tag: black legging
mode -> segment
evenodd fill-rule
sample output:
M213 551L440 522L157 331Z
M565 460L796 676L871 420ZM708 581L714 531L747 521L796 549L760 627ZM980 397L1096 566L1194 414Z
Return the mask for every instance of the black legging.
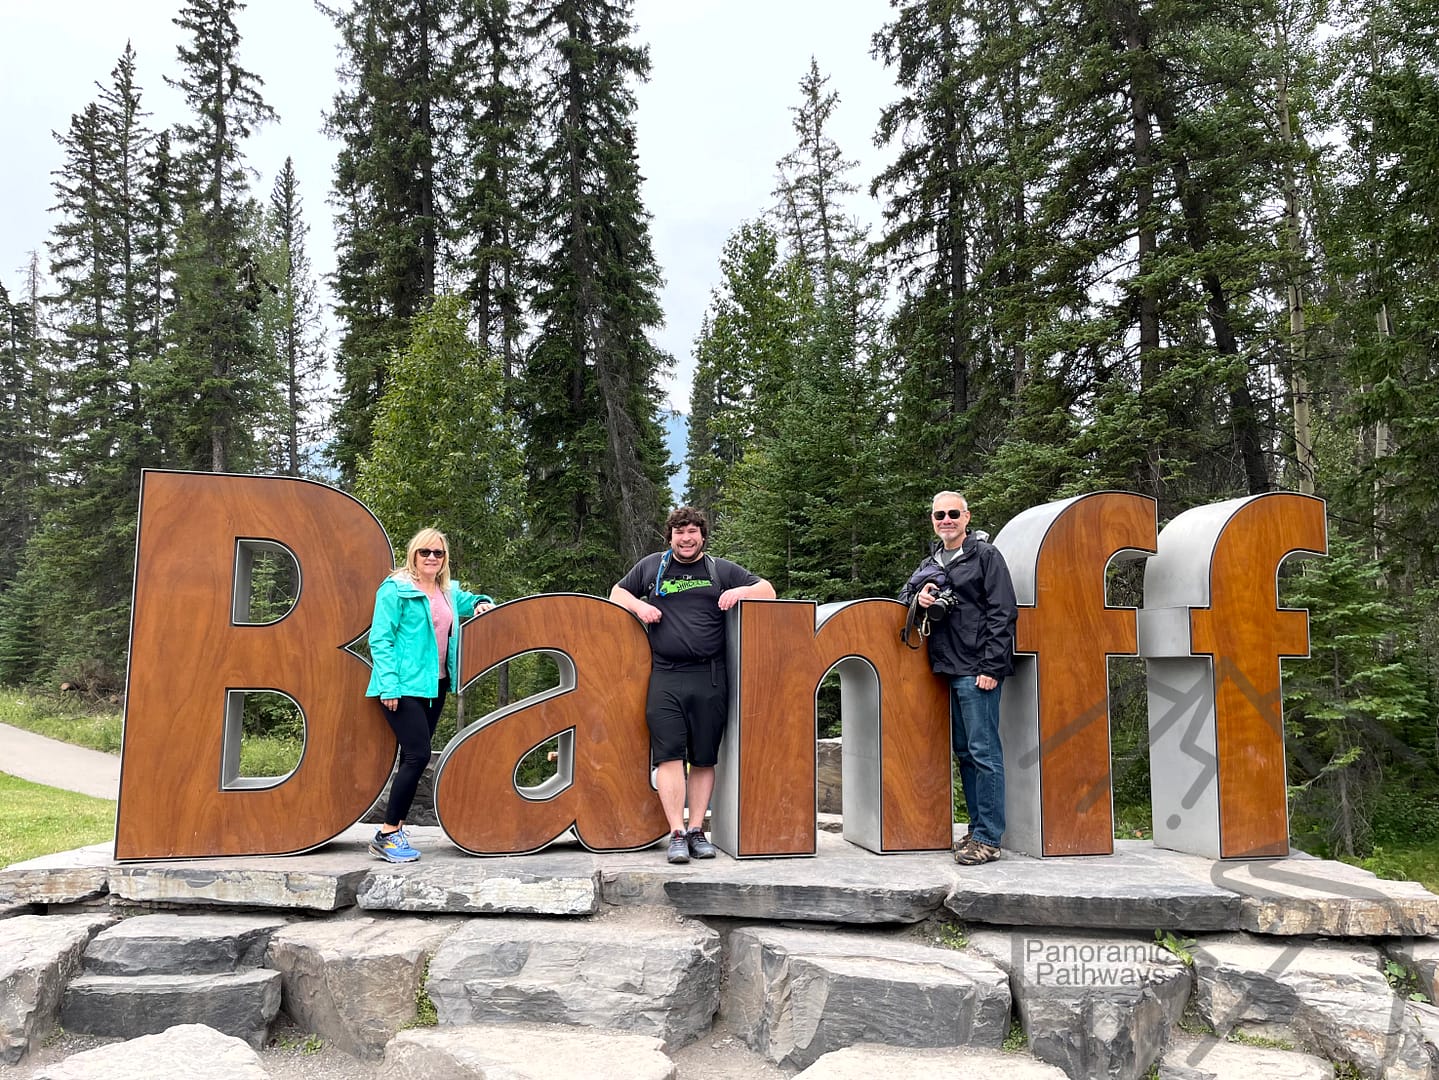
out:
M392 784L385 819L386 824L393 825L403 822L409 814L420 780L430 760L433 736L449 689L449 681L447 677L440 680L436 697L432 699L409 696L401 696L394 711L385 708L385 715L399 742L399 766Z

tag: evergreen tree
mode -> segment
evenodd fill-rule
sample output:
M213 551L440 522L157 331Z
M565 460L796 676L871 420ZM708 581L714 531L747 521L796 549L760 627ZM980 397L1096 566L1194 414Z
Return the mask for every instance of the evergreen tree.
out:
M848 177L852 166L826 130L839 99L813 62L800 82L801 104L793 110L797 146L779 162L779 235L763 227L743 227L725 250L725 283L712 306L711 334L700 349L701 386L721 388L728 397L711 403L705 427L728 442L714 447L730 461L721 478L720 503L728 546L783 593L822 601L892 593L905 535L895 514L901 497L896 489L887 377L879 344L879 298L862 227L848 217L843 199L857 189ZM787 251L780 263L781 239Z
M530 245L529 220L523 209L533 187L528 165L535 138L533 93L529 87L522 42L510 0L479 0L462 6L449 52L448 85L458 102L456 122L445 163L456 180L451 225L457 276L473 305L480 342L500 357L507 381L517 373L522 332L522 297L527 290L524 255Z
M22 300L12 302L4 285L0 283L0 526L9 540L0 556L0 594L15 579L22 552L37 524L39 488L43 480L41 449L44 440L45 374L40 361L40 341L35 324L33 307Z
M637 559L656 546L667 474L657 377L669 361L646 336L662 322L657 293L660 282L639 189L630 81L647 76L647 51L631 43L629 0L533 0L526 7L526 24L536 47L537 93L542 142L532 169L541 186L534 211L538 260L533 308L538 325L528 356L521 397L527 430L529 512L533 558L539 585L603 592Z
M514 542L523 487L522 460L514 417L506 407L501 363L471 340L459 297L442 296L414 321L411 344L391 361L391 378L377 411L370 452L362 459L355 494L378 515L390 536L399 543L423 527L437 526L448 534L455 566L477 590L497 595L512 595L518 591Z
M143 124L133 51L127 48L96 101L74 116L68 132L59 138L65 157L55 181L59 219L52 230L51 261L55 416L49 434L54 482L46 493L43 521L27 549L15 619L34 618L29 628L52 670L82 682L115 687L123 677L140 469L159 464L159 450L149 423L147 379L152 369L154 313L148 285L157 274L145 243L150 216L145 204L152 135ZM12 618L10 656L24 630Z
M265 347L270 354L270 365L279 370L281 394L270 412L269 433L271 440L268 457L270 467L293 477L315 473L314 445L320 434L320 378L327 359L323 347L324 330L306 244L309 227L304 220L302 201L292 159L287 158L272 190L264 225L262 266L266 288L260 310Z
M692 394L687 462L689 471L689 500L712 511L721 507L729 474L758 437L776 432L777 416L799 364L799 351L814 304L813 281L800 259L781 259L778 234L764 220L742 224L726 242L720 258L721 284L714 292L695 351L696 371Z
M176 128L185 190L184 214L175 256L177 304L171 323L171 342L163 392L181 445L182 462L220 472L254 465L253 431L275 380L258 342L257 314L263 289L257 253L247 241L246 227L254 212L241 145L258 125L276 117L261 95L262 80L239 64L240 36L233 17L244 5L235 0L188 0L173 22L191 36L177 49L183 76L169 82L181 91L192 114L189 122Z
M343 141L336 163L333 197L338 208L334 286L337 314L343 326L337 350L340 384L330 456L347 482L352 480L372 436L374 410L386 386L388 361L409 341L411 319L429 304L436 292L446 209L437 167L443 141L439 120L450 104L451 84L444 65L445 36L453 24L453 4L446 0L356 0L348 10L326 9L340 31L344 57L339 72L342 84L327 120L329 133Z

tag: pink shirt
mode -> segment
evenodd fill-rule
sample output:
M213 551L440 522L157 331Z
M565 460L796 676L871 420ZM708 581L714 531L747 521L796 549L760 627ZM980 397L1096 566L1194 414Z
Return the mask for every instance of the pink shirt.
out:
M437 588L434 592L426 592L430 602L431 618L436 640L440 679L446 678L448 672L447 666L448 640L453 625L454 619L448 598Z

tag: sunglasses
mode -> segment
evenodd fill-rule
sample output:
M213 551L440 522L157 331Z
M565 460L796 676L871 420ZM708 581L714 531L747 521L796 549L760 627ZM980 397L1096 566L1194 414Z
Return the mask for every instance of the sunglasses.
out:
M947 517L951 519L958 519L969 512L966 510L952 509L946 510L933 510L932 515L934 520L939 521Z
M421 558L428 558L433 557L443 560L447 552L443 549L418 548L415 553Z

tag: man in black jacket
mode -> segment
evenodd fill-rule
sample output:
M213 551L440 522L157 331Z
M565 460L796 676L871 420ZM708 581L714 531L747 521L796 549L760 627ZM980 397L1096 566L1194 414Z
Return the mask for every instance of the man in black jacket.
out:
M954 857L961 865L978 865L998 859L1005 822L1004 766L999 731L999 703L1003 677L1013 673L1013 651L1017 604L1008 568L999 550L968 531L970 513L963 495L945 490L933 498L931 519L938 542L901 591L900 602L916 601L930 624L929 653L932 671L949 679L953 751L956 755L970 823L969 835L955 848Z

